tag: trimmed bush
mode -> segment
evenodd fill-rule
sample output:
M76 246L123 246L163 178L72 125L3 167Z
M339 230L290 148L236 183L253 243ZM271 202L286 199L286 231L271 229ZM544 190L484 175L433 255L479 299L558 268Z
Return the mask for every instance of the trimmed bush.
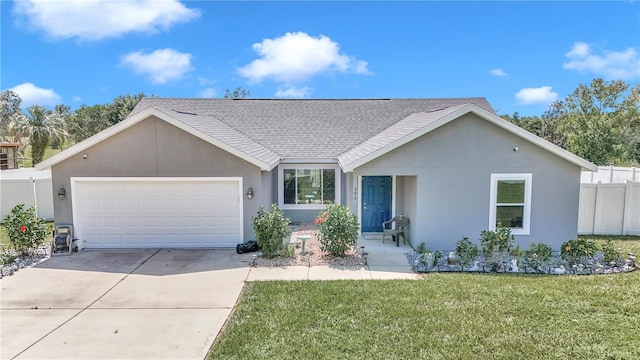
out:
M41 219L37 217L34 207L26 208L24 204L17 204L5 218L5 225L11 246L22 256L27 256L35 250L35 248L44 243L48 233L46 223Z
M349 211L348 207L334 204L329 204L323 212L319 213L314 222L318 225L317 236L321 246L321 250L330 254L330 255L340 257L345 256L346 252L356 244L358 233L359 225L357 216Z
M572 264L576 264L587 258L593 257L598 249L596 243L592 240L579 239L575 239L564 242L561 247L561 255L562 259Z
M262 204L259 208L257 215L251 219L257 242L260 247L263 256L270 258L278 255L283 245L283 239L291 235L290 223L290 219L284 216L284 212L276 204L272 204L269 212L265 212Z
M607 263L620 261L622 256L620 250L616 249L611 240L607 240L606 242L601 245L601 249L603 260Z

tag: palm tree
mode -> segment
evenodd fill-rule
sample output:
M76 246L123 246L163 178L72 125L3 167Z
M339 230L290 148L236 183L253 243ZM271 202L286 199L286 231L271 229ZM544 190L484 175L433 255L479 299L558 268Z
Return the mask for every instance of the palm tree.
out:
M68 138L65 124L62 115L38 105L33 105L27 109L27 115L21 114L14 117L8 126L15 139L28 138L31 146L33 165L42 161L44 156L45 151L52 139L56 140L62 143Z

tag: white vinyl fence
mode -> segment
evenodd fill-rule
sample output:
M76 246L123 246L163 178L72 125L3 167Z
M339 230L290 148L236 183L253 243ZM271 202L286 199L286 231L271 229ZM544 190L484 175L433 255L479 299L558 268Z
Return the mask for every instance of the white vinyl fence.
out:
M640 170L635 166L629 167L599 166L597 172L585 171L581 173L581 183L590 183L595 184L599 182L606 183L624 183L627 181L636 182L640 182Z
M18 169L4 170L0 171L0 223L4 221L5 216L9 214L14 206L18 204L24 204L27 208L37 203L36 209L39 217L44 218L48 220L53 219L53 195L51 173L49 170L37 171L32 168L22 168Z
M579 206L579 212L578 233L584 235L640 235L640 182L627 181L626 183L611 183L581 184Z

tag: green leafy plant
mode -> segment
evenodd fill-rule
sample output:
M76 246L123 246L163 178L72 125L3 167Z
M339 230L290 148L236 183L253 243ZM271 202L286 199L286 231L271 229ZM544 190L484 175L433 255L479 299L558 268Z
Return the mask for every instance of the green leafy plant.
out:
M293 257L295 254L296 245L294 244L287 244L281 248L281 256L286 257Z
M0 253L0 265L7 265L11 264L15 261L16 257L13 255L7 252L2 252L4 253Z
M575 264L589 257L593 257L598 249L597 245L593 240L587 239L575 239L564 242L561 246L561 258L571 264Z
M527 250L525 250L523 254L524 258L524 264L533 268L538 269L543 263L551 258L552 254L552 248L544 243L532 243Z
M552 248L544 243L532 243L527 250L524 251L524 256L527 258L536 258L541 261L546 261L550 259L552 255Z
M37 217L34 207L26 208L24 204L17 204L5 218L5 225L11 246L22 256L27 256L38 246L44 242L48 233L46 223L41 219Z
M478 246L470 241L468 237L464 237L456 243L455 252L456 255L463 266L469 266L472 262L478 255Z
M323 212L319 213L314 222L318 225L317 236L321 246L321 250L331 255L340 257L345 255L347 251L355 245L357 239L359 226L357 216L349 211L348 206L333 204L329 204Z
M492 272L505 271L505 264L509 259L510 252L512 251L515 238L511 233L511 229L499 225L496 230L485 230L480 233L480 242L486 265L490 266Z
M278 254L283 245L283 240L291 234L290 226L291 220L284 216L284 212L276 204L272 204L269 212L265 212L263 206L260 206L257 215L251 219L257 242L260 247L263 256L268 257L274 257Z
M424 242L422 242L417 246L416 251L417 253L422 254L426 253L427 252L426 245Z
M515 238L511 233L511 228L499 226L496 230L482 230L480 236L480 241L483 255L488 258L495 254L494 252L508 253L512 249Z
M603 258L604 261L608 263L612 262L616 262L620 260L621 258L621 252L617 249L616 249L611 240L607 240L606 242L601 245L601 250Z

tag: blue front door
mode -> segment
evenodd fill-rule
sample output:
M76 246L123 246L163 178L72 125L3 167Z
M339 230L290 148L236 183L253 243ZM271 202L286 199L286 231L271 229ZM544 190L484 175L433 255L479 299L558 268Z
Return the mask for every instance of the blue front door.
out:
M391 176L364 176L362 179L362 191L361 214L362 232L382 232L382 223L390 219L391 215L392 180Z

